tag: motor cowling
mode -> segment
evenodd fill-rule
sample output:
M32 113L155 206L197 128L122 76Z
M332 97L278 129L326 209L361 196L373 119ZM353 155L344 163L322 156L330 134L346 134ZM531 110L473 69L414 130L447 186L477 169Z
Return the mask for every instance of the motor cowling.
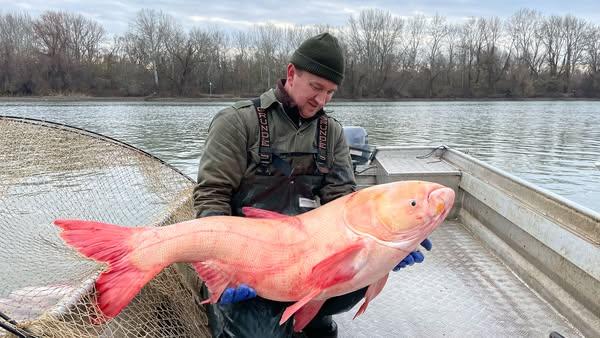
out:
M344 126L343 129L344 135L349 146L353 166L355 171L358 165L362 165L370 163L370 162L374 156L374 147L369 146L368 141L368 134L366 130L362 127L358 126Z

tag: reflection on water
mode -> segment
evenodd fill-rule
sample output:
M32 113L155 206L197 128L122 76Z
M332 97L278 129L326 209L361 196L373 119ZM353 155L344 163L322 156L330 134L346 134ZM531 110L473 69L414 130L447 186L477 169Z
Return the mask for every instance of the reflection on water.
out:
M600 101L586 101L470 102L435 102L413 101L409 102L340 102L329 105L335 117L345 125L360 125L368 129L370 142L379 145L432 145L447 144L540 186L600 212L600 172L593 163L600 160ZM194 178L209 123L214 114L231 102L191 103L97 102L54 103L49 102L0 102L0 114L36 118L73 125L116 138L147 151L173 165Z

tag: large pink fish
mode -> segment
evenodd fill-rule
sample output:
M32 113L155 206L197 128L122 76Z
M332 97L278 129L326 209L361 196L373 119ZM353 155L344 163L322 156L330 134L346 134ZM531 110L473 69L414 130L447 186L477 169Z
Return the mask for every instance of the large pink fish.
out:
M108 264L108 268L97 278L96 285L98 306L106 317L115 317L153 277L170 264L177 262L191 262L199 275L206 283L212 296L204 302L217 302L225 288L245 283L253 287L259 296L276 301L295 301L283 314L280 323L284 323L295 313L294 329L299 331L314 317L327 298L348 293L369 285L365 299L356 316L364 312L369 302L382 290L393 267L419 245L445 218L453 205L455 195L452 189L433 183L418 181L404 181L370 187L340 198L309 212L293 217L259 209L244 208L245 217L219 216L196 219L163 227L125 227L89 221L73 220L55 220L55 224L63 229L59 236L85 256Z

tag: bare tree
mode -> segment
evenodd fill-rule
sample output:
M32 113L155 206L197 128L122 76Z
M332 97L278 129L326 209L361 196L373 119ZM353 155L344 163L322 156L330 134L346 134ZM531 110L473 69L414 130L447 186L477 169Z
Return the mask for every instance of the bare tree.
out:
M459 49L460 51L459 56L461 67L461 87L463 91L463 95L469 96L473 94L471 93L472 77L472 73L473 65L475 61L477 34L476 26L477 20L476 18L471 18L463 24L460 30L460 42Z
M33 29L36 39L36 43L43 57L41 61L47 70L45 71L51 90L65 91L69 89L70 81L68 74L68 64L69 28L67 22L67 13L49 11L42 14L33 24Z
M386 95L382 91L384 88L391 73L398 68L397 50L402 43L404 22L401 18L394 17L388 12L386 13L381 13L380 17L382 28L377 37L377 56L378 60L377 67L378 72L377 75L381 78L377 92L381 95Z
M354 80L352 84L353 90L353 95L359 96L363 96L363 91L366 91L368 86L368 75L374 71L374 37L375 34L366 19L360 20L352 16L349 20L349 27L347 40L348 44L348 50L353 60L352 65L352 69L355 73L353 77ZM361 13L362 17L365 18L365 14Z
M405 31L405 43L402 47L401 57L403 61L402 64L402 69L408 71L415 71L422 49L422 45L425 35L426 17L422 15L416 15L407 21L407 28Z
M562 22L562 18L558 16L551 16L543 21L541 29L541 38L546 50L545 59L549 69L549 75L552 77L556 77L561 71L559 65L564 53L565 37Z
M107 74L111 74L113 65L126 62L124 55L124 48L125 42L123 37L119 36L113 36L112 43L108 45L103 54L103 63L106 68L105 70Z
M588 34L587 42L586 46L587 52L587 59L588 69L591 74L595 75L600 73L600 28L599 24L594 26L590 26L590 30Z
M502 30L502 26L499 17L492 17L487 20L487 24L484 31L484 39L486 48L485 59L485 65L487 76L487 86L491 93L496 93L496 83L500 78L501 72L505 71L508 66L508 60L510 57L510 48L508 48L508 54L503 62L500 60L501 54L499 50L499 46Z
M65 52L68 44L68 28L66 25L66 14L59 12L45 12L33 23L33 30L36 36L38 46L43 53L50 57L53 57Z
M171 81L175 87L177 95L185 95L189 78L198 64L199 45L193 40L202 39L204 33L196 29L190 32L189 35L179 26L173 26L170 38L165 40L165 47L169 57L170 67L170 71L166 72L167 76Z
M402 32L404 24L403 20L397 17L392 16L390 12L374 9L362 10L357 18L353 16L349 19L349 23L348 42L350 50L356 60L358 65L357 69L360 74L357 79L356 86L361 94L366 88L368 92L381 95L390 71L396 65L396 52L402 37Z
M481 74L484 69L485 65L484 65L486 42L485 38L486 32L488 28L488 20L482 17L477 19L476 28L474 32L474 45L473 45L475 57L475 67L476 73L475 78L473 83L480 87Z
M541 67L544 59L543 54L543 43L541 37L542 23L543 23L541 15L538 11L527 9L521 9L511 17L507 24L507 30L515 50L516 62L524 64L528 67L530 74L537 78L541 70Z
M346 60L346 78L338 93L338 97L414 97L445 96L482 97L504 93L516 96L553 95L563 92L600 97L600 29L598 25L572 16L545 16L534 10L522 9L506 20L495 18L470 18L457 24L449 24L440 16L427 17L421 14L403 19L383 10L367 9L354 16L342 28L323 25L282 27L261 23L248 30L229 34L218 27L184 29L175 19L161 12L145 9L132 18L127 33L106 42L104 28L93 20L78 14L49 11L35 18L22 14L0 14L0 95L76 92L102 95L108 93L141 96L160 90L160 95L198 95L202 93L218 94L253 95L274 85L276 80L284 75L291 53L308 37L328 30L338 37Z
M33 90L33 85L31 77L32 73L32 69L27 65L35 57L35 52L33 42L32 21L28 14L23 13L15 14L0 15L0 94L4 93L13 94L31 94Z
M253 33L254 44L256 48L255 58L259 68L260 74L261 87L265 89L271 88L277 76L274 72L277 72L278 69L283 69L283 64L288 61L282 58L282 42L284 34L283 30L271 24L268 25L260 26L254 28Z
M427 83L427 96L432 97L434 93L433 92L434 81L442 72L442 67L441 60L443 59L442 52L442 43L446 38L448 34L448 27L446 23L446 18L437 14L430 20L427 28L428 48L426 56L427 58L427 68L426 68L428 76Z
M90 63L98 56L100 43L103 41L105 34L104 28L98 23L79 15L69 14L65 16L65 23L68 28L68 49L73 58L78 62L84 61Z
M244 31L238 31L234 33L232 41L234 54L234 82L237 83L236 88L238 94L251 92L251 47L252 49L251 37L249 33Z
M448 58L446 72L446 80L448 88L453 88L454 84L452 77L453 74L456 70L456 57L458 47L460 43L460 26L456 24L447 24L448 33L445 39L445 43L447 50L447 54Z
M209 53L209 81L218 80L220 82L216 85L221 91L225 91L225 75L228 70L228 62L227 51L229 50L230 40L228 34L217 28L213 28L209 33L210 39L211 41Z
M586 42L586 35L589 31L588 23L585 20L579 19L571 15L568 15L563 18L562 24L564 36L565 48L565 53L561 68L563 68L566 81L569 83L573 73L582 60Z
M135 19L131 24L129 31L126 35L126 39L130 44L128 51L132 54L132 58L146 66L152 67L156 93L160 90L158 69L161 65L161 59L165 51L165 42L173 30L173 19L161 11L157 11L150 9L142 9L137 14Z

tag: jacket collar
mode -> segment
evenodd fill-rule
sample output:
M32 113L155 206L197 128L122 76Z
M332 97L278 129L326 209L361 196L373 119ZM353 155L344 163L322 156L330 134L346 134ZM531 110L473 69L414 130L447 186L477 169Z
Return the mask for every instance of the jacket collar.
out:
M270 89L262 94L261 93L260 100L260 107L264 109L266 109L270 108L273 104L278 103L282 105L283 106L282 102L278 100L278 96L276 92L276 91L280 89L276 87L277 88L274 88ZM314 117L313 117L307 120L311 121L319 117L325 113L323 109L322 109L316 113ZM287 92L285 95L287 96Z
M260 107L264 109L268 109L269 108L274 104L279 102L276 97L274 89L271 89L261 94L260 99Z

